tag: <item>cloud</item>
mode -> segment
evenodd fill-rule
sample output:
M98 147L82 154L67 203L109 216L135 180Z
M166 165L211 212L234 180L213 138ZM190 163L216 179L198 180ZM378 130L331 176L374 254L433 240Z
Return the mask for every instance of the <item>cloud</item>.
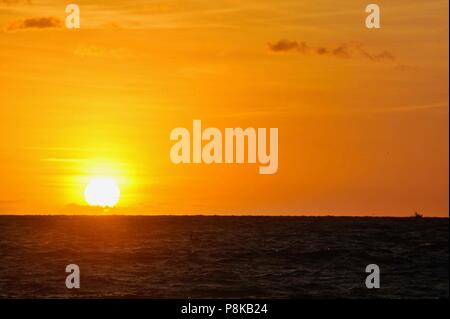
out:
M0 200L0 213L4 213L12 211L16 206L16 205L21 203L23 201L19 200Z
M448 101L444 101L440 102L426 104L404 106L381 109L372 110L373 113L378 113L405 112L423 110L442 108L448 108Z
M332 55L337 57L344 58L349 58L351 57L348 46L344 44L332 50Z
M46 158L42 160L48 162L53 162L70 163L82 163L87 161L86 159L72 158Z
M15 21L9 24L6 28L7 31L13 31L31 29L38 29L57 28L61 28L63 24L59 18L53 17L35 17L33 18L28 18L20 20Z
M113 48L101 46L91 45L78 45L74 51L74 55L81 57L107 58L120 59L128 58L133 55L131 51L125 48Z
M361 44L342 44L334 48L322 47L316 47L310 46L304 41L300 42L288 40L280 40L274 43L267 43L269 51L276 53L289 52L296 52L300 54L311 54L321 56L333 56L339 58L351 58L357 55L375 62L388 61L394 61L395 57L392 53L386 50L379 53L372 53L363 48Z
M303 42L299 44L298 42L294 41L285 40L281 40L273 44L272 43L268 43L269 50L275 52L281 52L295 50L299 50L301 44L305 44Z
M0 3L3 3L7 5L19 4L23 3L27 4L31 4L33 2L30 0L0 0Z
M395 59L394 55L390 52L386 50L376 54L371 53L366 50L360 45L355 45L356 50L364 57L373 61L380 61L387 60L394 61Z
M0 205L7 204L16 203L20 201L16 200L0 200Z

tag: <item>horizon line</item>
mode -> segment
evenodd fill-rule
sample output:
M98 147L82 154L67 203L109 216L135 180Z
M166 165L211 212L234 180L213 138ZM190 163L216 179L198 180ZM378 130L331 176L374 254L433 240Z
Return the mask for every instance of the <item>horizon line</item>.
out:
M325 215L312 215L290 214L281 214L277 215L273 214L223 214L225 213L209 214L200 213L192 214L181 214L177 213L171 214L164 213L152 214L107 214L109 213L101 214L77 213L70 214L66 213L49 214L43 213L0 213L0 217L26 217L30 216L41 217L294 217L300 217L321 218L325 217L342 218L403 218L412 219L417 217L414 215L403 216L397 215ZM449 216L423 215L420 218L437 219L449 219Z

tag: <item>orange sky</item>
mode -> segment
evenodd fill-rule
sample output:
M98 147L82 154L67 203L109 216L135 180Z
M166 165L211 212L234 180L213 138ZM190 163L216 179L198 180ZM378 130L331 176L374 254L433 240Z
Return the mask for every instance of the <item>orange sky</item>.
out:
M279 0L184 0L158 1L80 0L81 30L64 29L66 2L55 0L0 0L0 213L86 213L83 191L89 178L95 175L115 176L123 193L115 213L191 213L345 215L410 215L416 210L430 216L448 216L448 168L449 160L448 137L448 0L410 0L378 1L382 12L382 29L367 30L364 23L367 1ZM192 127L192 119L201 119L204 127L279 127L279 170L275 175L259 175L256 165L174 165L169 161L170 131L176 127ZM275 45L282 39L294 46L304 42L311 50L305 53ZM25 21L52 16L53 25L29 25ZM317 54L319 47L329 53Z

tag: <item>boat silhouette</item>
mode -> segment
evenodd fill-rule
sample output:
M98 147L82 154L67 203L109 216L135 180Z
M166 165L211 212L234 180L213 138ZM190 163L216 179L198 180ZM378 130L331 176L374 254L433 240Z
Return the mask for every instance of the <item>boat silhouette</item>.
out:
M413 217L417 219L422 219L423 217L423 215L417 212L415 212Z

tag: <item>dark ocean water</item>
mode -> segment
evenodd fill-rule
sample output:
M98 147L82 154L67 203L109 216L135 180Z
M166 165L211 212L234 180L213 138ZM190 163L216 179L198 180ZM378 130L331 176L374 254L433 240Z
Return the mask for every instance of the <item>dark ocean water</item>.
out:
M63 297L156 298L241 298L245 297L298 298L449 298L449 219L344 218L270 217L23 217L0 216L0 298L59 298ZM65 266L73 263L78 264L81 271L81 288L69 290L65 285ZM381 288L368 290L365 285L365 266L376 263L381 269Z

